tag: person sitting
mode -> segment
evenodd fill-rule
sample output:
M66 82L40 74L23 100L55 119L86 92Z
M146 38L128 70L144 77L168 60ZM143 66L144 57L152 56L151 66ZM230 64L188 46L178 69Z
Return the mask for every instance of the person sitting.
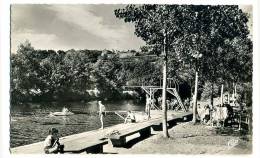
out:
M45 154L58 153L64 153L64 145L60 144L58 134L58 130L56 128L52 128L49 130L49 134L46 138L44 142L44 150Z
M68 113L69 112L68 108L64 107L63 106L62 112L64 113Z
M130 111L128 111L127 116L125 119L125 122L123 123L135 123L136 121L136 119L134 113L133 113Z

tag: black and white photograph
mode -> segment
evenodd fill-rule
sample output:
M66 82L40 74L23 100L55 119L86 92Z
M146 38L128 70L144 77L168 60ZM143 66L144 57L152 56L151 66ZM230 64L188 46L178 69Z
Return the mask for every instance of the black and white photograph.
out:
M10 50L8 54L9 70L9 88L4 92L9 94L9 105L4 106L9 109L7 133L9 149L9 154L13 156L21 154L78 154L82 155L95 154L131 154L210 155L236 155L249 156L253 154L254 126L255 105L253 92L255 89L253 81L254 71L254 31L253 4L177 4L173 2L159 4L155 3L89 4L9 3Z

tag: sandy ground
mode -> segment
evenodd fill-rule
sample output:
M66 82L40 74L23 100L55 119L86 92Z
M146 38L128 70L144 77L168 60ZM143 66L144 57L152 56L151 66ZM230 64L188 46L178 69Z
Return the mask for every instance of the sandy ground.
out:
M142 140L138 139L128 138L129 139L133 139L128 142L127 147L119 148L113 148L110 143L104 147L104 153L111 154L250 154L252 151L252 144L251 137L246 135L242 135L237 131L230 129L220 129L211 127L204 125L194 125L190 122L186 122L175 126L169 130L170 138L164 138L161 132L153 132L152 131L153 135L147 138ZM138 133L137 135L132 137L138 137Z

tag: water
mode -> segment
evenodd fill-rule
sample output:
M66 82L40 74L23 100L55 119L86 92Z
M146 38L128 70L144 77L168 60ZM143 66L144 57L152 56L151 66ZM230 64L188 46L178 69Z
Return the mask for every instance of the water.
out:
M101 127L99 117L97 112L98 110L98 106L97 101L94 101L86 103L81 102L59 103L34 103L26 104L12 105L10 110L11 114L10 127L10 147L15 147L42 141L45 139L48 134L48 129L54 127L58 129L61 137L69 135L97 129ZM130 100L129 101L107 102L102 102L106 106L106 110L111 111L125 111L129 110L140 111L144 111L144 105L136 103ZM112 113L110 113L105 116L104 121L104 127L110 126L124 122L124 120L118 116ZM63 107L66 107L75 114L68 116L51 116L49 112L54 112L61 111Z

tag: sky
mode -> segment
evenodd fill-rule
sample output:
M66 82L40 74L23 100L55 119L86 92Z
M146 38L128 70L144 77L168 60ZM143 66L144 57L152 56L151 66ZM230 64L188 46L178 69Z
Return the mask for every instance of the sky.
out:
M122 20L115 17L114 10L119 8L123 8L123 5L46 5L42 4L32 5L12 5L11 10L11 51L12 53L16 52L18 45L28 39L36 49L52 49L56 50L81 49L97 49L101 50L106 49L125 50L134 49L138 49L145 43L134 35L134 26L130 23L126 23Z
M17 4L11 6L11 52L15 53L19 44L27 40L29 40L35 49L44 49L63 50L76 49L74 50L83 49L93 49L104 50L102 49L129 50L134 49L138 50L141 46L146 44L144 42L134 34L134 25L131 23L126 23L121 19L116 18L114 14L114 10L125 6L123 5L101 5L103 4L95 5L86 4L84 5L60 5L32 4ZM252 25L252 6L240 6L245 12L250 13L250 28Z

